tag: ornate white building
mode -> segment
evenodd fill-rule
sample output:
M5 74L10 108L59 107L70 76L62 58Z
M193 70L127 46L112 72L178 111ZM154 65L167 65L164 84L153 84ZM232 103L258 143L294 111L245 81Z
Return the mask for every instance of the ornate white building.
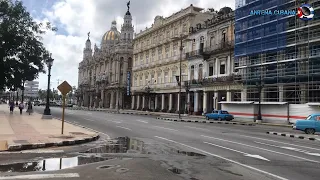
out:
M112 108L130 108L131 100L130 95L130 85L133 48L132 43L134 32L134 28L132 24L132 17L129 8L129 3L127 3L128 9L124 17L124 23L121 27L121 32L118 31L116 25L116 21L112 21L111 29L104 34L101 41L101 47L99 48L94 44L94 53L91 46L91 42L89 37L90 33L88 33L88 36L83 53L83 60L79 63L78 82L79 89L78 92L78 105L89 107Z

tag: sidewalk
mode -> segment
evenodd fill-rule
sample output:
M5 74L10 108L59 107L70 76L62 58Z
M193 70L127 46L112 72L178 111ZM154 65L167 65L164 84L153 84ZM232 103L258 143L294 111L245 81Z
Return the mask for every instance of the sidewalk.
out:
M61 131L62 121L54 119L45 120L41 119L42 115L35 113L29 115L24 110L22 115L20 115L18 108L15 108L14 113L10 115L9 109L7 105L0 105L0 151L7 150L11 151L18 150L30 149L47 147L54 146L61 146L77 144L83 143L95 140L100 136L96 133L85 129L65 122L64 127L64 135L61 135Z

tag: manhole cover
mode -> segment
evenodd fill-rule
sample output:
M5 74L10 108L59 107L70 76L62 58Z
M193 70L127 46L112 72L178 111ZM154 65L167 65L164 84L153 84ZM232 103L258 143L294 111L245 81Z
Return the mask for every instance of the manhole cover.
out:
M116 172L123 173L128 171L130 169L124 168L120 168L116 170Z

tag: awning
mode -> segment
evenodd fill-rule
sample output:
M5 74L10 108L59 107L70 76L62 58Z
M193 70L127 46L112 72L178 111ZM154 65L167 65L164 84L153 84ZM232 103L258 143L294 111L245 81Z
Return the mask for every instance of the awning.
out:
M255 102L251 101L222 101L217 103L224 104L252 104Z
M261 102L262 105L283 105L289 103L287 102ZM254 104L259 104L259 102L254 102Z
M306 105L313 106L320 106L320 102L310 102L305 104L308 104Z

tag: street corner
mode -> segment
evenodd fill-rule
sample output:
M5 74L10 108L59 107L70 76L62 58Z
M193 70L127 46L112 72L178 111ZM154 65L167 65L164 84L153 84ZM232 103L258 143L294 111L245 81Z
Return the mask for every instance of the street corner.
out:
M313 135L301 134L297 133L285 132L279 132L267 131L266 134L272 135L285 137L290 138L302 139L305 140L318 141L320 140L320 136L318 135Z

